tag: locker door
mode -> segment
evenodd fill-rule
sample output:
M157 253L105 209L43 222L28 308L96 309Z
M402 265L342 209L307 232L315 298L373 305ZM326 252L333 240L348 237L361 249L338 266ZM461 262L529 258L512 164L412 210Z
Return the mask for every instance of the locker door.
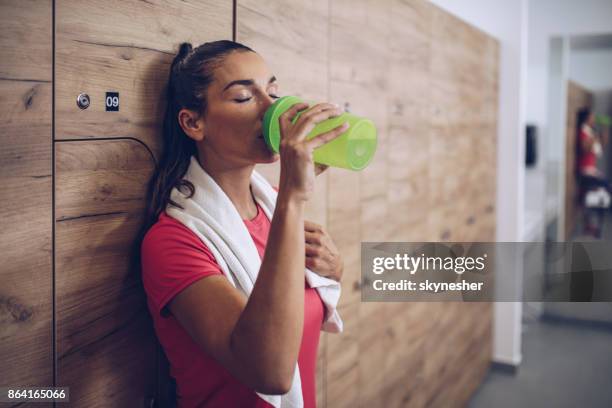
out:
M266 3L252 0L237 0L236 5L236 40L250 47L262 56L278 80L280 95L295 95L307 101L323 102L328 100L327 78L328 16L328 0L317 0L307 3L296 1L283 1L275 0ZM327 174L324 173L317 178L314 197L309 200L306 210L306 219L322 224L326 224L326 194ZM273 185L277 185L280 171L280 160L275 163L256 166L256 170L261 172Z
M131 248L142 221L145 188L159 154L161 120L165 106L164 94L170 63L181 42L188 41L195 46L207 41L232 38L232 3L227 1L187 2L176 0L166 2L61 0L55 2L56 32L56 200L57 372L58 384L70 386L71 402L80 406L141 406L155 403L154 397L160 393L158 404L163 403L166 381L163 356L158 356L158 347L152 327L138 270L131 262L131 256L140 248ZM90 103L86 109L80 109L76 102L79 94L87 94Z
M393 0L390 3L389 67L388 72L389 81L388 96L389 133L388 166L388 190L389 210L392 216L390 240L399 241L424 241L429 237L428 222L431 218L431 211L437 204L431 197L435 185L431 179L430 162L440 162L439 158L435 156L431 118L431 76L429 70L431 55L431 6L428 1L416 0L406 2Z
M374 231L384 241L385 221L385 159L384 154L385 134L384 125L385 99L383 95L385 86L384 76L380 72L385 63L385 52L379 46L384 37L374 17L388 12L386 1L368 10L368 1L330 1L330 78L329 83L331 99L342 104L352 113L374 119L379 137L376 155L368 168L361 172L353 172L332 168L329 175L329 230L344 258L343 286L340 311L346 324L345 332L338 336L328 336L327 365L327 402L329 407L381 406L372 396L384 380L384 356L380 353L388 344L383 336L378 336L381 320L375 321L363 316L372 311L375 320L378 312L385 307L381 304L360 304L360 261L361 239L366 233ZM380 111L378 118L371 116ZM384 177L377 180L374 174Z
M328 0L316 0L308 2L276 0L265 2L253 0L236 0L236 40L252 48L262 56L278 80L280 95L295 95L307 100L312 100L317 102L328 101ZM327 226L328 213L327 200L327 189L328 171L317 177L314 194L307 204L305 219ZM321 333L317 367L317 392L318 406L325 406L325 365L326 333ZM272 164L256 165L256 169L274 185L278 185L280 162Z
M58 384L70 387L70 402L79 406L143 406L156 395L156 342L147 308L138 270L130 267L130 249L141 222L142 198L145 193L146 181L153 167L153 159L150 153L142 144L130 139L117 140L63 141L56 146L56 282L58 374Z
M490 205L494 200L494 192L484 187L495 178L495 152L491 143L497 136L489 121L488 104L496 104L496 86L497 66L495 62L497 43L480 31L433 5L430 73L433 109L432 116L435 135L431 142L439 143L438 153L443 160L434 160L430 162L431 184L435 187L436 217L430 223L432 239L453 241L478 240L484 241L491 238L479 235L478 226L483 201ZM447 302L438 304L430 303L434 323L430 330L430 339L425 348L424 389L427 404L433 406L464 405L482 379L490 363L492 340L491 332L492 312L491 304L482 302L468 303Z
M52 24L51 1L27 2L17 0L0 2L0 188L2 199L0 218L0 283L0 338L0 386L24 387L28 386L53 387L52 307L52 127L51 109L52 103ZM52 406L45 403L36 406Z

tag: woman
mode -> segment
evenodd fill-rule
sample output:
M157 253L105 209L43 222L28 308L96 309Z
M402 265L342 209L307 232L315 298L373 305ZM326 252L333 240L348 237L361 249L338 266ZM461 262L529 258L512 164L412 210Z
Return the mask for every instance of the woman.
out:
M600 188L606 189L609 194L612 194L612 188L604 175L597 167L598 158L602 156L603 152L603 148L607 143L607 137L606 133L599 134L595 127L595 114L588 108L584 108L579 111L577 119L578 163L577 170L580 189L578 196L579 203L582 204L588 191ZM595 221L591 220L590 211L584 211L584 233L600 238L601 228L603 224L603 210L599 209L597 213L597 218Z
M577 127L579 146L579 160L578 167L580 175L583 179L584 183L590 186L607 186L604 176L601 171L597 168L597 159L602 155L603 149L602 145L606 144L605 135L599 135L595 128L595 115L587 108L583 108L578 114Z
M182 44L172 64L167 94L167 107L163 128L163 151L158 168L149 185L149 228L141 247L143 281L156 332L170 363L171 374L176 380L179 407L270 407L257 394L285 394L291 388L295 367L298 362L304 407L314 407L316 403L315 377L316 355L324 308L316 291L308 286L304 277L305 266L317 274L339 281L342 275L342 260L332 240L322 227L304 220L304 205L313 193L315 169L312 159L313 149L335 138L346 129L346 124L309 141L304 138L318 122L343 113L337 106L327 103L317 104L291 123L297 113L307 108L308 104L295 104L281 118L281 155L270 152L261 136L263 114L278 96L278 84L261 57L248 47L232 41L215 41L192 49L190 44ZM166 213L165 208L175 204L170 198L172 189L179 187L193 191L195 186L184 179L192 156L229 198L245 224L261 257L261 267L249 297L232 285L223 274L211 251L192 231ZM280 157L281 166L278 195L272 221L267 218L251 192L250 179L255 164L275 162Z

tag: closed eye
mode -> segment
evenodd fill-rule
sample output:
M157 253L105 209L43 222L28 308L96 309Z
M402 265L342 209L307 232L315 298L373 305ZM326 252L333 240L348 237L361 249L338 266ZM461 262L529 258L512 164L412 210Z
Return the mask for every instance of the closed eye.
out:
M244 103L252 99L252 97L248 97L250 98L240 99L233 99L237 102L240 103ZM280 98L280 96L274 95L268 95L274 99L276 99Z

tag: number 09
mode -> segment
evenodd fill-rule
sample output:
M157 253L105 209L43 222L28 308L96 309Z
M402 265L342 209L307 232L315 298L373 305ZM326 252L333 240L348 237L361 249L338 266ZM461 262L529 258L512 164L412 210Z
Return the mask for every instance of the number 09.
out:
M107 97L106 98L106 106L113 107L117 107L119 104L119 98L116 96L113 97L109 96Z

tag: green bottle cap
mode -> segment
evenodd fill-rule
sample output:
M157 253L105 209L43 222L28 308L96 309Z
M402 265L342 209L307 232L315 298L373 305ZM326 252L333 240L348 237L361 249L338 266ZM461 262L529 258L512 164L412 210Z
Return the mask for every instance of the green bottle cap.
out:
M263 122L263 133L264 139L267 145L273 152L278 153L279 149L281 135L280 128L279 117L290 108L294 104L303 102L299 97L293 96L283 96L275 101L267 110L264 115Z
M314 149L313 154L313 162L356 171L364 169L371 161L377 148L377 133L375 125L371 120L353 115L346 112L337 116L329 118L316 124L306 137L307 140L332 130L345 122L349 122L349 128L334 139ZM281 135L279 117L294 104L304 102L297 96L284 96L273 103L264 114L263 123L263 135L268 148L275 153L279 153ZM299 112L293 120L295 123L300 114Z

